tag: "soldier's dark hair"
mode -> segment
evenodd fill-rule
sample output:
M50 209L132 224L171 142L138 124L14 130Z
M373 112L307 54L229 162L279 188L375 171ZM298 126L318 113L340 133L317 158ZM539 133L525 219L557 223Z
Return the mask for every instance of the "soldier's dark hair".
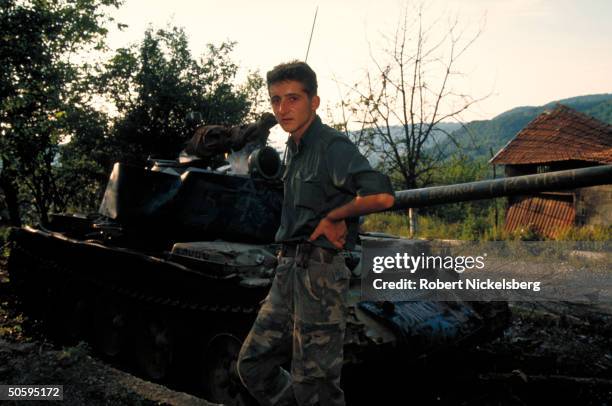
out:
M295 60L289 62L277 65L266 74L267 86L269 87L274 84L284 81L292 80L300 82L303 86L304 90L310 98L317 94L317 81L316 74L309 65L304 62Z

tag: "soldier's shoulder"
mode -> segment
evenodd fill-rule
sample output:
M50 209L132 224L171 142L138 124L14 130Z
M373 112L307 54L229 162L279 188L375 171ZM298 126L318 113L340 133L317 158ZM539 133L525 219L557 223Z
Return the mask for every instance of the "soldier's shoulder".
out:
M335 142L340 142L344 143L353 144L349 137L337 130L330 126L323 124L320 133L320 139L325 146L329 146L331 144Z

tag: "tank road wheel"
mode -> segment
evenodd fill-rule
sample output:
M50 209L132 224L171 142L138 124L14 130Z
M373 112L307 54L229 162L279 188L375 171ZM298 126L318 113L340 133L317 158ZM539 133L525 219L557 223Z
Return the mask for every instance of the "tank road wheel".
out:
M63 283L63 285L54 290L54 296L48 306L50 314L49 322L52 334L63 342L72 345L76 344L78 341L86 339L89 331L91 317L89 311L90 307L87 298L90 297L87 293L87 288L77 281L70 279Z
M89 308L86 299L82 298L77 298L69 308L66 317L67 324L65 332L69 343L74 344L81 340L86 338L88 332L89 312Z
M237 359L241 346L241 341L232 334L224 333L215 336L209 341L205 353L203 377L207 399L212 402L219 403L230 406L245 406L257 404L244 387L238 375L237 368Z
M174 356L174 337L172 329L171 318L166 314L159 314L157 311L151 310L143 313L141 318L140 339L135 342L136 360L138 367L145 376L152 380L159 381L163 379L168 375Z
M41 318L43 312L46 292L44 283L40 282L40 278L35 277L37 266L36 257L27 253L14 241L14 246L10 251L7 267L11 284L24 306L25 311L31 316Z
M120 299L113 295L102 295L96 300L95 311L95 315L93 324L94 342L95 347L103 354L110 357L116 357L124 349L126 341L126 327L128 324L128 319L127 315L128 303Z

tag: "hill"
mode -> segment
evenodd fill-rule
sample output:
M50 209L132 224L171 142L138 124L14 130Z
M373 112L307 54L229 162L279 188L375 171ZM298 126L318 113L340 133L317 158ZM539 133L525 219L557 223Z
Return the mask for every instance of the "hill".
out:
M553 108L558 103L565 105L583 113L594 117L604 122L612 124L612 94L585 95L553 101L541 106L524 106L516 107L500 114L492 119L488 120L473 121L464 125L448 122L439 123L436 128L442 131L434 131L433 136L426 144L425 148L432 148L436 142L448 149L449 156L458 148L449 141L444 133L452 133L453 137L458 141L464 150L465 154L472 158L488 160L491 156L491 151L495 153L514 137L517 133L542 112ZM282 156L285 147L286 135L280 128L274 127L270 139L271 145L275 147ZM374 154L369 154L368 159L375 166L381 159ZM391 132L398 136L404 130L399 126L391 126ZM374 139L375 144L380 142Z
M553 108L558 103L562 104L607 123L612 124L612 94L599 94L574 97L551 102L541 106L523 106L514 108L499 115L490 120L474 121L468 123L463 127L453 132L454 137L458 140L470 157L477 158L486 157L487 159L491 157L491 150L495 153L514 137L517 133L542 112ZM450 143L446 143L450 151L456 147Z

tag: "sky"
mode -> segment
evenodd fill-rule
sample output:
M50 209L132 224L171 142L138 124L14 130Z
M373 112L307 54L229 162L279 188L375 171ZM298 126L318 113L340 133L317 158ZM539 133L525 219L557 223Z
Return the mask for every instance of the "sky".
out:
M432 26L432 36L446 32L449 19L456 18L468 37L481 30L480 35L458 61L457 69L462 75L454 77L453 88L477 98L488 96L462 115L462 121L489 119L511 108L528 105L541 105L554 100L581 95L612 92L612 0L435 0L426 2L423 14L424 26ZM107 39L112 49L141 41L146 27L161 28L171 24L183 27L188 35L193 55L201 55L207 43L217 44L229 40L238 42L232 57L241 68L238 80L254 69L263 74L279 63L294 59L304 60L316 7L318 13L307 63L317 72L323 108L338 114L334 107L348 92L346 85L361 82L367 70L373 71L372 57L382 59L386 36L392 35L404 10L408 10L409 19L415 16L414 2L391 0L328 0L324 1L258 0L173 0L126 0L122 7L112 13L116 20L129 26L122 31L111 30Z

